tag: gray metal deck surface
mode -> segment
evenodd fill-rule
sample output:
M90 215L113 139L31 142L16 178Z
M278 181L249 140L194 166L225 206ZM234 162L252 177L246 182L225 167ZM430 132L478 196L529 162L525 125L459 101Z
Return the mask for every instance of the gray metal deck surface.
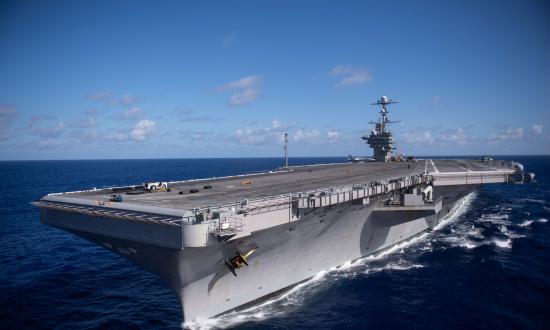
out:
M351 163L292 167L294 171L269 173L264 174L181 182L170 184L170 192L160 192L131 195L122 192L125 204L133 204L189 210L195 208L235 202L247 199L253 199L290 193L306 192L318 189L356 184L390 178L423 173L425 169L429 172L440 172L494 171L504 167L498 162L485 163L475 160L420 160L415 163ZM112 192L107 190L67 193L64 197L74 197L97 201L108 201ZM200 189L198 193L189 193L190 188ZM202 189L206 185L211 185L212 189ZM251 184L242 184L248 180Z

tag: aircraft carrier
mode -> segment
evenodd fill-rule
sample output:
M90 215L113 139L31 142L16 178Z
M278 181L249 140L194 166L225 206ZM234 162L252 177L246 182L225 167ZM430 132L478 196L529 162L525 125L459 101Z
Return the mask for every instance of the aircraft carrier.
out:
M48 194L33 204L40 208L41 222L78 235L130 260L165 279L181 298L184 321L215 316L243 307L310 278L318 272L383 250L435 227L464 198L483 184L529 182L535 174L524 173L522 164L489 159L446 160L406 158L392 155L395 149L394 137L389 129L388 106L394 102L384 96L374 104L380 107L380 117L369 135L362 137L374 150L373 157L357 162L300 166L288 166L288 158L281 168L268 172L236 176L169 182L151 182L130 186Z

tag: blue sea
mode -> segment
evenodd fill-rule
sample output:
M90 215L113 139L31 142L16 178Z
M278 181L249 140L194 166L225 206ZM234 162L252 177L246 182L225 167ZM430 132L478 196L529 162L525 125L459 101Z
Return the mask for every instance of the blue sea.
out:
M498 158L519 160L528 170L537 174L536 182L522 185L487 185L469 197L453 215L434 230L375 257L367 257L317 274L313 279L247 310L213 319L184 324L192 328L289 329L413 329L550 329L550 168L550 156L519 156ZM0 162L0 186L3 190L0 200L0 329L182 329L181 307L176 294L160 279L112 253L68 233L40 224L38 209L29 204L47 193L132 184L155 180L170 180L229 175L273 169L281 165L281 159L255 159L100 160ZM292 158L290 164L324 163L344 161L340 158Z

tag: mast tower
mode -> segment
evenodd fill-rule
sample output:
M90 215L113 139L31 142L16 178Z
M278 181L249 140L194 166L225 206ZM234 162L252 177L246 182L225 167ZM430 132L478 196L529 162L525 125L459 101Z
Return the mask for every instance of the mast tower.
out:
M285 169L288 169L288 133L285 133L284 136L284 143L285 161Z
M388 128L389 124L400 122L398 121L390 121L388 114L389 113L388 104L399 103L390 99L386 96L382 96L376 103L372 103L371 105L377 105L381 107L379 114L381 114L377 122L372 121L368 123L375 125L369 136L366 135L361 138L374 150L373 158L374 158L376 162L387 162L391 160L391 155L395 148L395 141L392 133Z

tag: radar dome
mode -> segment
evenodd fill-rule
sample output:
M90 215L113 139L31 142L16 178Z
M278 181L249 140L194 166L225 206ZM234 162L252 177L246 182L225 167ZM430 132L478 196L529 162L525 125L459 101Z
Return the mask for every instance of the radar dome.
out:
M382 96L381 99L381 103L387 103L388 101L388 100L387 96Z

